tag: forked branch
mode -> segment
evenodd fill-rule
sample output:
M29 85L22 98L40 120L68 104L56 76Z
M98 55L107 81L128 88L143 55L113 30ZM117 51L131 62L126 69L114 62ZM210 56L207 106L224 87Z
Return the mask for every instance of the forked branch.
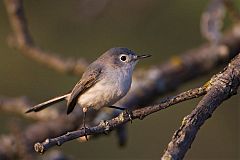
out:
M172 160L182 159L190 147L196 136L198 132L200 127L204 124L207 119L210 118L216 108L220 106L221 103L237 93L237 90L240 84L240 52L225 69L224 71L218 74L212 78L209 82L210 87L206 95L202 99L194 110L187 116L183 119L181 127L175 132L170 143L169 143L167 148L162 158L163 159L174 159Z
M107 133L111 131L117 127L135 119L141 119L141 121L144 117L163 109L167 108L175 104L198 97L204 95L207 91L205 86L194 89L192 89L188 91L181 93L173 97L169 97L162 101L160 104L146 107L139 109L134 110L130 112L129 111L123 112L118 116L110 120L104 121L101 122L98 126L92 127L86 130L87 135L94 135L98 134ZM59 137L48 139L41 143L36 143L34 146L36 152L43 153L53 146L57 145L59 146L68 141L81 137L85 135L84 129L81 129L76 131L70 132Z
M236 93L237 90L240 83L240 53L228 66L224 71L212 77L210 81L205 84L204 86L181 93L173 97L169 97L162 101L160 104L146 107L139 109L133 110L129 117L129 112L124 112L115 118L107 121L103 121L97 126L87 129L86 134L89 135L94 135L98 134L107 133L115 128L128 122L135 119L143 119L144 117L163 109L167 108L175 104L188 100L199 97L206 94L197 107L192 113L184 119L183 124L179 130L175 133L172 141L169 145L169 152L168 149L163 157L165 158L169 157L170 158L174 157L170 153L175 143L178 153L185 153L188 149L193 141L196 134L199 128L204 122L208 118L209 118L215 109L225 100L229 98ZM34 146L36 152L43 153L53 146L57 145L59 146L68 141L81 137L85 135L84 129L70 132L59 137L48 139L41 143L36 143ZM180 155L176 155L181 159L184 155L185 154ZM179 151L177 147L182 147ZM177 153L174 149L172 153ZM182 146L180 144L182 141Z

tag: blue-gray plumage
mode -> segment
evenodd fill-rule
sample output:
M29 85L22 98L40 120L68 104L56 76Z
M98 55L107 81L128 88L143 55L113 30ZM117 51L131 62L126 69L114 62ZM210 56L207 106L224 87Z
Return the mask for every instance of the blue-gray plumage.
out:
M83 108L93 107L95 109L99 109L105 106L111 106L124 96L126 95L130 88L132 79L132 74L135 64L137 63L138 57L134 52L126 48L112 48L105 53L89 66L79 82L76 85L73 89L68 100L68 113L72 112L73 109L77 103ZM84 94L81 93L84 92Z
M44 102L29 109L26 113L34 111L37 112L53 104L66 99L68 108L67 110L67 114L71 113L76 105L77 103L82 108L84 113L86 113L88 108L91 107L97 110L105 106L111 106L114 104L124 96L126 95L130 88L132 80L132 76L133 70L135 66L139 59L145 58L151 55L144 55L138 56L132 51L126 48L118 48L113 48L107 51L96 60L90 64L80 80L75 86L71 92L65 95L51 99L51 100ZM85 127L85 121L84 124Z

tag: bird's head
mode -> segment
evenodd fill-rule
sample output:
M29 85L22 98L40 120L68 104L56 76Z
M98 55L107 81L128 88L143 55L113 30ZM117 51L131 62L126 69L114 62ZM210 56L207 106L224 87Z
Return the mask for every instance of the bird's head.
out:
M126 48L118 47L116 48L112 48L105 52L100 58L103 63L112 67L117 68L124 68L133 70L138 61L145 58L152 56L147 54L143 55L138 55L133 51Z

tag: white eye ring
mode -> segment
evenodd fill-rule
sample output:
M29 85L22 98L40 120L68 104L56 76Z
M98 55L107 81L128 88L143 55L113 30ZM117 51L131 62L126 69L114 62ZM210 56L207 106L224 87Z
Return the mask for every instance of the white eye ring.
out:
M126 56L128 55L122 55L121 54L120 59L122 62L126 62L128 57Z

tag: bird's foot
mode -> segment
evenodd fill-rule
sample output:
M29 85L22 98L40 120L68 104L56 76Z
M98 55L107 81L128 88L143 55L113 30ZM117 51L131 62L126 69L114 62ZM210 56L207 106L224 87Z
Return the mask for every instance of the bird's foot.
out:
M128 116L131 123L132 123L132 119L133 121L132 116L132 111L128 109L125 109L125 112Z
M88 136L87 131L89 128L85 126L84 125L81 129L85 130L84 131L84 136L86 140L87 142L88 140Z
M132 123L132 111L127 108L123 108L115 106L109 106L109 108L111 108L120 110L125 111L126 114L128 114L130 122Z

